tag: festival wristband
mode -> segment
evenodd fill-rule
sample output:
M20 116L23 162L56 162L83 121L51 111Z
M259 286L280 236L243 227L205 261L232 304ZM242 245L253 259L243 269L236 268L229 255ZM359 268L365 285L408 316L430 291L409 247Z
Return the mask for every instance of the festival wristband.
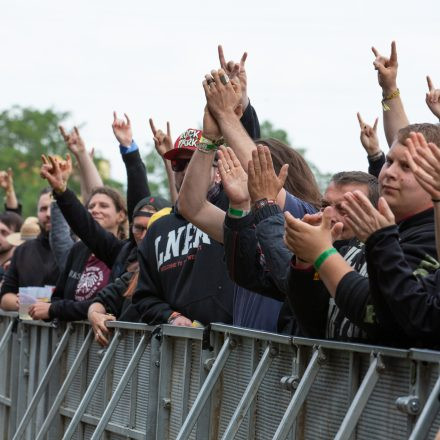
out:
M314 266L317 272L319 269L326 259L332 255L333 255L339 252L333 247L331 247L320 254L317 258L314 263Z
M391 100L395 98L400 96L400 91L401 90L397 89L396 90L387 96L382 99L381 104L382 102L383 111L389 111L390 109L390 108L386 103L385 101Z
M242 210L236 209L229 207L228 211L228 215L233 218L241 218L246 216L251 212L248 210Z
M167 321L168 324L172 324L176 318L177 319L180 316L182 316L182 314L178 312L173 312L169 317Z

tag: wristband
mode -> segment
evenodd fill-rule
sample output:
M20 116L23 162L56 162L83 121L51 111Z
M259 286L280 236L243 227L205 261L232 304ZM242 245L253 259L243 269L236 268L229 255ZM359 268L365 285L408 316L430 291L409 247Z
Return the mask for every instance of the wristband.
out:
M332 255L338 253L338 251L333 247L331 247L320 254L315 261L314 264L313 264L317 272L319 269L326 259Z
M229 207L228 211L228 215L231 217L236 218L241 218L246 216L251 212L248 210L242 210L236 209Z
M383 111L389 111L390 109L390 107L384 102L390 100L400 96L400 91L401 90L397 89L396 90L387 96L382 99L381 104L382 102Z
M380 151L372 155L367 155L367 158L370 160L374 161L378 159L382 156L383 153L381 149Z

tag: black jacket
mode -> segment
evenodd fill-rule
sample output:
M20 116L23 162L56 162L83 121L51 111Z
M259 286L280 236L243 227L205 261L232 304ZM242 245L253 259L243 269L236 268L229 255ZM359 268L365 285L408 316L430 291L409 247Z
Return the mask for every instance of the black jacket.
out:
M73 192L68 189L63 193L55 196L58 205L74 233L80 238L81 242L75 244L70 251L65 268L58 281L49 311L51 319L57 318L63 320L77 320L86 319L89 301L79 302L74 301L75 290L88 259L92 253L112 270L110 278L110 282L114 281L125 272L128 257L136 244L133 238L126 240L120 240L111 233L102 228L80 202ZM127 170L128 192L127 198L129 219L138 201L150 195L145 169L138 150L123 156Z
M404 245L400 242L397 226L391 226L375 232L368 240L366 246L366 252L371 295L375 303L380 304L386 303L387 309L391 313L397 324L414 346L439 347L440 321L440 278L439 263L431 254L427 253L414 271L414 264L410 264L405 257ZM379 323L387 320L388 316L382 314L382 309L378 308L377 317ZM390 323L385 321L386 326L389 327ZM431 273L434 269L436 273Z
M350 334L336 334L336 339L351 340L357 340L361 339L370 343L398 346L410 346L414 343L404 333L402 328L396 321L390 308L382 296L377 294L377 286L383 281L378 279L370 280L356 271L352 271L346 274L338 284L335 297L335 302L342 315L365 332L361 337L358 333L352 339ZM433 210L429 209L400 222L397 228L400 238L400 243L405 260L409 267L419 275L424 275L435 270L435 266L428 264L436 258ZM326 300L324 285L314 277L313 272L308 274L292 269L291 288L289 295L300 295L303 291L308 293L302 296L302 301L308 301L309 306L301 314L301 327L314 331L312 337L322 337L326 330L318 316L322 316L325 310L325 302L329 307L329 293ZM363 259L368 248L375 235L374 233L367 241L366 245L354 256L353 264L357 265L357 270L364 271ZM341 253L346 255L346 250L341 249ZM302 277L303 284L298 284ZM369 274L368 263L366 268Z
M40 234L36 239L28 241L17 247L12 257L10 265L4 276L4 281L1 288L0 297L6 293L19 293L19 287L28 287L33 286L42 287L46 285L55 285L59 274L58 269L49 244L48 234Z

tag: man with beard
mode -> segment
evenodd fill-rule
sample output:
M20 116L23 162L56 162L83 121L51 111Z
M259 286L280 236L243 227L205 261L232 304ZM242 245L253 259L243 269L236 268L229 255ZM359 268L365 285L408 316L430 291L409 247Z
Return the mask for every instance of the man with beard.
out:
M10 265L4 276L3 282L0 293L1 300L0 305L2 309L11 311L18 310L18 299L17 295L20 287L55 285L59 274L49 243L49 232L51 225L50 209L51 199L51 188L46 188L41 191L38 203L38 211L37 216L42 231L36 239L28 241L17 247L12 257Z

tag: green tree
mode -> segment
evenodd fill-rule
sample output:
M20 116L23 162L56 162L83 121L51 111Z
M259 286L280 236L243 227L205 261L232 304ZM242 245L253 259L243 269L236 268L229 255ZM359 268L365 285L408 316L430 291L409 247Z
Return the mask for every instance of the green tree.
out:
M267 138L271 137L279 140L287 145L291 145L287 132L283 129L275 128L271 122L266 120L261 123L260 127L261 131L261 138ZM307 162L315 177L321 192L324 192L330 181L332 174L320 171L318 167L313 163L309 161L306 157L306 149L299 147L294 147L296 151L302 155Z
M145 162L148 175L148 179L150 190L153 195L158 195L170 200L169 188L168 183L168 179L163 161L163 160L160 156L156 151L154 145L151 143L147 143L148 152L145 156Z
M53 154L63 156L67 153L67 148L58 131L58 126L69 116L69 112L61 112L50 109L42 111L35 109L16 106L0 112L0 170L13 169L14 183L17 196L23 207L23 216L35 215L39 192L46 186L46 182L42 180L39 174L42 154ZM79 194L79 179L75 173L68 185ZM104 183L123 189L121 183L105 178ZM95 160L98 164L103 158L95 156Z

